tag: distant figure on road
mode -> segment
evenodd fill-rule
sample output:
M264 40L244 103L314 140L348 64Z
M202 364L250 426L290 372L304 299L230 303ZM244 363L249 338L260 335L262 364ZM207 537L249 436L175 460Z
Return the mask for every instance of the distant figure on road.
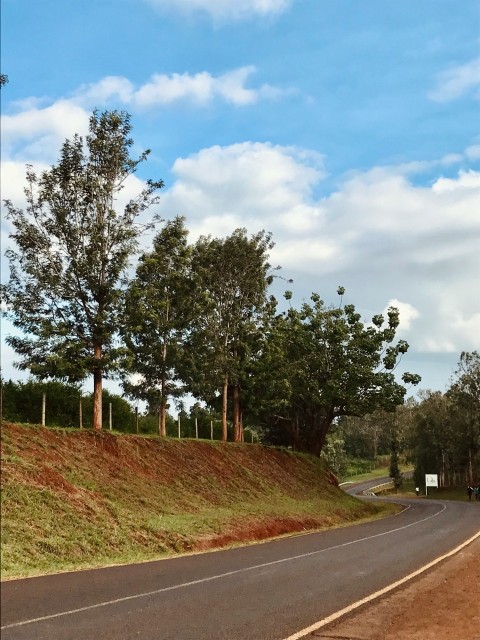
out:
M472 497L473 491L474 491L472 486L468 485L467 488L468 499L470 502Z
M473 491L474 491L475 500L480 502L480 485L478 482Z

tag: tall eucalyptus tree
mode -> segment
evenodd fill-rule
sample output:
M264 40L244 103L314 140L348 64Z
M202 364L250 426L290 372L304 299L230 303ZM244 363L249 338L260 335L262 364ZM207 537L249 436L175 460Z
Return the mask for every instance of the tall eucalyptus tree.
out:
M118 369L120 349L116 341L123 298L122 279L143 228L138 222L139 215L156 202L155 192L163 186L163 181L150 181L120 210L117 200L128 179L149 154L147 149L137 160L129 157L132 144L130 116L126 112L93 112L90 119L89 132L85 139L78 135L63 144L58 163L38 176L30 166L27 170L26 209L16 208L10 200L5 202L8 217L13 227L12 238L16 246L6 252L10 265L10 280L2 289L8 315L23 335L9 335L6 340L21 357L17 367L28 370L39 379L53 377L76 383L93 373L94 385L93 427L98 430L102 427L102 378Z
M168 398L180 394L179 369L183 355L185 337L195 309L191 270L191 248L187 243L188 232L185 227L183 218L178 217L167 223L154 239L153 250L144 254L140 257L135 277L128 286L122 334L129 352L128 372L140 374L140 378L126 379L123 386L130 396L148 401L150 406L156 402L159 408L159 436L166 436L166 415Z
M233 419L233 437L236 442L242 439L242 429L240 399L240 389L246 365L251 354L251 339L259 330L259 325L267 298L267 290L273 278L268 260L269 252L273 246L271 234L261 231L249 237L245 229L238 229L225 239L206 237L201 237L193 247L192 270L197 292L195 297L197 309L187 341L190 358L185 369L184 376L192 394L209 402L215 394L220 393L222 398L222 439L227 440L227 419L228 391L232 389Z

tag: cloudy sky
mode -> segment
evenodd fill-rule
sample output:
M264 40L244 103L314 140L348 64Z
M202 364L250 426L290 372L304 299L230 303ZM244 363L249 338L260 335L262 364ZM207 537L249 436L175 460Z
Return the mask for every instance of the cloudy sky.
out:
M223 236L242 226L252 233L263 228L272 232L276 244L270 262L282 265L284 277L293 279L294 301L298 304L316 290L328 303L336 301L337 285L347 288L346 300L356 305L365 320L394 303L401 311L401 336L412 345L400 368L421 374L421 388L445 390L461 351L480 349L480 4L475 0L280 0L2 0L2 70L11 80L2 91L2 196L22 205L26 162L41 168L55 162L62 141L76 132L85 133L92 109L123 109L132 114L136 151L151 147L153 154L137 175L139 180L162 178L165 182L159 211L165 219L184 214L193 242L201 233ZM21 375L11 366L15 356L2 344L2 375L18 379ZM8 223L2 219L2 253L8 245ZM3 320L3 337L13 329ZM9 278L2 258L2 279Z

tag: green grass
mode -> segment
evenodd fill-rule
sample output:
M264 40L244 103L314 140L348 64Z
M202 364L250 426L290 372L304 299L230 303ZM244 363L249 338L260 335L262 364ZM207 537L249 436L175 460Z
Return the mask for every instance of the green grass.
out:
M468 497L466 487L441 487L443 488L428 487L428 494L425 496L425 489L421 488L420 497L427 497L428 499L451 500L468 501ZM404 481L399 493L411 497L416 496L414 479L408 479ZM474 501L474 497L472 495L472 502Z
M379 478L388 477L389 473L389 466L377 468L365 473L359 474L349 475L342 477L341 482L362 482ZM407 465L400 465L400 469L401 473L413 470L411 466Z
M218 546L236 544L293 532L341 526L391 513L392 506L371 505L347 495L326 480L324 463L319 459L251 444L242 445L130 436L112 434L13 426L2 429L2 578L48 573L62 570L146 560Z

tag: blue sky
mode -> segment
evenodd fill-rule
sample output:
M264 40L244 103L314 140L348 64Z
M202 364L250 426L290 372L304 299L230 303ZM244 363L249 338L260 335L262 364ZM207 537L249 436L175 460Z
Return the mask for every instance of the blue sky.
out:
M400 336L412 345L401 367L423 375L421 387L444 390L462 350L480 349L480 6L478 1L422 0L192 0L2 0L2 70L11 80L2 91L2 196L22 205L25 163L42 168L55 161L62 141L76 132L85 133L91 109L123 109L131 113L137 149L152 148L152 155L130 185L132 192L147 178L163 178L166 184L159 209L165 219L185 214L192 241L201 234L224 235L243 225L252 233L262 228L272 231L276 245L270 261L281 264L285 276L292 279L297 304L315 290L327 301L334 301L340 283L366 320L392 303L401 308ZM3 375L17 378L10 349L2 347ZM8 222L2 219L2 252L8 245ZM12 328L3 320L3 335ZM2 278L8 277L3 260Z

